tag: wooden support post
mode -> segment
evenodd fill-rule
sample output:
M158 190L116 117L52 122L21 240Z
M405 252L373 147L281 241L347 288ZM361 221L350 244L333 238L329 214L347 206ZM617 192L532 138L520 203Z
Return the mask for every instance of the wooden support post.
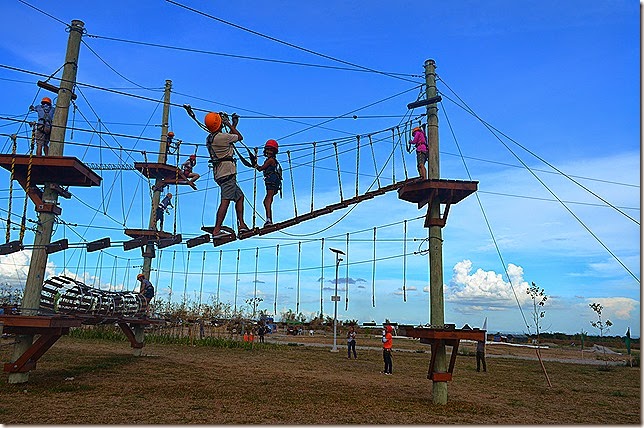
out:
M60 89L58 94L50 139L50 147L49 156L62 156L69 108L76 79L79 53L82 34L85 30L83 21L73 20L69 29L68 42ZM55 217L53 212L40 212L38 218L38 230L35 236L33 249L22 302L22 315L36 315L39 305L40 297L48 256L44 247L51 242ZM17 343L14 347L12 360L15 361L26 352L32 345L34 337L32 334L21 334L16 337ZM29 371L9 374L9 383L23 383L28 381ZM43 199L57 202L58 193L49 186L45 187Z
M430 284L430 325L444 325L443 263L442 244L442 228L438 225L432 225L428 228L429 248ZM428 158L428 179L440 179L438 123L437 108L435 103L427 104ZM441 341L432 346L432 358L435 372L447 372L447 364L445 343ZM437 95L436 84L435 63L432 59L425 61L426 96L428 100ZM434 404L447 404L448 393L447 388L447 382L432 381L432 395ZM428 218L439 223L440 220L440 200L437 193L433 193L428 209Z

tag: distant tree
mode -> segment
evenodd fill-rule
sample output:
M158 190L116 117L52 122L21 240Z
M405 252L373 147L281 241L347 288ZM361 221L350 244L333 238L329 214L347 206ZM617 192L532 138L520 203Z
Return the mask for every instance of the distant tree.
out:
M600 334L600 342L604 343L603 342L604 331L608 332L608 331L613 324L609 319L603 320L602 317L603 306L599 303L592 303L588 305L595 312L597 316L597 320L590 322L593 327L599 330ZM604 357L606 356L606 346L602 345ZM605 367L608 370L608 362L605 357Z
M553 387L549 379L547 372L540 355L540 335L543 319L545 315L544 305L548 298L543 288L539 288L533 281L530 286L525 292L530 296L533 305L532 310L532 318L536 331L536 337L537 345L536 352L540 363L549 386Z
M0 305L15 305L19 304L23 296L24 288L19 286L13 286L8 283L0 284Z
M245 303L249 305L252 313L252 317L254 318L257 312L257 309L258 305L265 299L258 297L254 297L245 300Z

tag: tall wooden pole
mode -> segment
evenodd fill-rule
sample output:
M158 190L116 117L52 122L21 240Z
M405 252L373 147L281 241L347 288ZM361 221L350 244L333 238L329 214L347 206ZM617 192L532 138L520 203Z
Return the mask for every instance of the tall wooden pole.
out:
M157 163L166 163L167 159L167 136L169 119L170 99L172 84L172 80L166 80L165 84L164 101L162 117L161 136ZM156 212L161 198L160 196L162 192L161 188L162 180L157 178L154 186L150 216L149 221L149 229L153 229L156 225ZM152 262L154 257L153 253L154 247L154 243L148 243L143 258L143 265L142 272L149 281L150 278ZM140 324L136 324L133 329L136 340L143 343L145 338L144 331L144 326ZM140 356L142 353L142 348L133 348L133 355Z
M434 326L444 326L443 264L442 249L442 227L429 225L429 254L430 276L430 324ZM439 150L438 121L438 109L435 103L427 105L427 132L429 153L428 154L428 179L440 179ZM436 84L435 61L430 59L425 61L426 95L427 99L437 96ZM447 404L447 382L432 382L433 404ZM446 352L444 343L440 342L436 350L436 358L434 368L436 372L447 372L447 363ZM440 219L440 200L436 194L429 205L428 211L429 219Z
M84 23L79 20L73 20L70 27L68 42L62 78L58 94L50 138L49 156L63 156L64 143L69 107L76 78L81 38L84 31ZM40 212L38 218L38 222L31 259L21 306L22 315L36 315L39 307L41 294L47 262L47 255L44 246L51 243L55 214L47 212ZM18 358L32 346L34 335L17 335L12 362ZM23 383L28 381L29 372L9 374L9 383ZM52 201L55 205L58 200L58 194L46 184L43 196L43 201Z

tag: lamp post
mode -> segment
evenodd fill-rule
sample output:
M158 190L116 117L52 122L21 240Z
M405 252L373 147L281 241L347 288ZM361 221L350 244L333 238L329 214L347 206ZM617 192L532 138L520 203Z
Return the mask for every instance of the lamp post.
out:
M340 254L345 255L344 251L332 248L328 248L335 253L336 257L335 280L335 292L333 297L332 295L332 300L334 303L334 336L333 347L330 352L338 352L337 345L337 308L340 297L338 294L338 271L340 262L343 260L340 256Z

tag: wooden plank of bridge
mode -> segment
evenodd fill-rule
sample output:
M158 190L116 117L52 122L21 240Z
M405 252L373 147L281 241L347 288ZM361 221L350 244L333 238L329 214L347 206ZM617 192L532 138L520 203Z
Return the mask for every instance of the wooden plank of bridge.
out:
M161 179L164 185L171 184L188 185L195 190L197 190L196 185L184 175L181 169L173 165L169 165L164 163L139 162L135 162L134 167L135 169L148 178Z

